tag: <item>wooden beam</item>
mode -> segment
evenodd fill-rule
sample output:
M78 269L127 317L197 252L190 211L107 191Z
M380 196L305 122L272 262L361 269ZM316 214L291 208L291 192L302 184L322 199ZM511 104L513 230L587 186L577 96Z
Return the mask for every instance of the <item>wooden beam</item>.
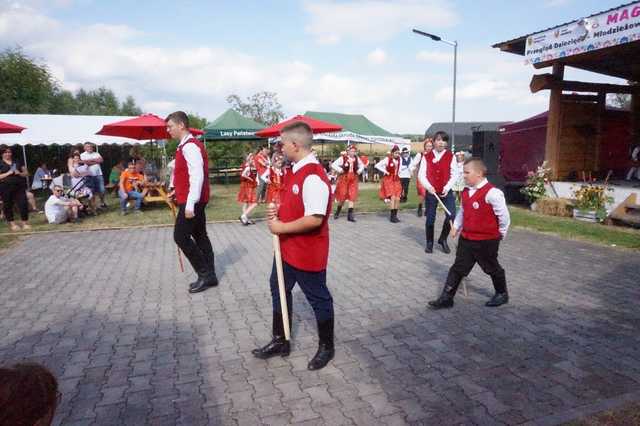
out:
M555 180L559 179L559 143L561 131L562 115L562 90L558 88L552 88L550 96L548 117L545 150L545 159L551 171L551 178ZM553 68L553 73L552 78L558 81L562 81L564 77L564 65L560 63L554 63Z
M639 92L639 87L635 86L611 84L570 81L566 81L556 78L553 74L533 75L530 85L530 89L533 94L542 90L552 90L557 89L563 91L587 92L602 93L612 93L631 94Z

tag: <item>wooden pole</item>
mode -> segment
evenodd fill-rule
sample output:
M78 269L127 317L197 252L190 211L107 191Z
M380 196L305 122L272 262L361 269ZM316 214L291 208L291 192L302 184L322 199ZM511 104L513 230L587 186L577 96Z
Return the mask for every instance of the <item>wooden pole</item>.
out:
M183 274L184 272L184 266L183 262L180 248L176 246L179 264L180 269ZM174 221L175 223L176 217L176 213L175 208L176 210L175 204L171 203L170 208Z
M282 259L281 253L279 236L274 234L272 239L276 266L281 311L282 315L283 327L285 334L285 338L288 342L290 340L289 317L288 313L286 293L284 279ZM268 207L275 208L275 204L271 203Z
M559 169L560 151L560 143L562 120L562 88L552 88L550 96L549 107L546 138L545 153L545 159L549 168L551 169L551 178L554 180L561 178ZM555 80L560 81L564 80L564 64L554 62L552 74Z

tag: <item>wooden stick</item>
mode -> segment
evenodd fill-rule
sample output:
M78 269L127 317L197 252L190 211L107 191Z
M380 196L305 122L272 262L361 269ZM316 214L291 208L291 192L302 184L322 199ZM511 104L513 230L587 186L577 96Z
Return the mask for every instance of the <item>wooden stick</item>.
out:
M285 338L288 342L290 339L289 318L287 306L287 301L285 288L283 268L279 236L274 234L272 237L277 276L278 282L278 286L281 310L282 313L283 327L285 334ZM269 205L270 208L276 208L275 204L271 203Z
M446 207L438 195L434 194L433 194L437 200L439 204L444 210L449 217L451 226L453 229L453 218L450 212ZM465 297L468 297L468 291L465 278L462 279L462 282L463 288L465 295ZM457 242L455 247L454 248L456 252L457 250ZM453 238L452 241L454 241Z
M184 266L183 262L180 248L176 246L179 264L180 269L183 274L184 272ZM174 204L170 202L170 208L174 221L176 220L176 208Z

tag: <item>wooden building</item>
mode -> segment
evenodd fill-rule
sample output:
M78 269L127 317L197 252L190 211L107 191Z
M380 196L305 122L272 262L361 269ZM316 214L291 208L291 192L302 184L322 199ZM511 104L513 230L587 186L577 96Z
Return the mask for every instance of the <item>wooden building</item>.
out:
M526 64L530 64L539 69L551 67L551 73L534 75L530 84L531 91L550 90L549 110L545 152L545 158L552 172L552 180L565 180L573 176L580 176L582 171L602 177L608 172L603 156L607 142L605 135L610 115L605 107L607 94L631 94L631 109L628 114L628 125L624 132L630 146L640 144L640 87L635 83L640 82L640 0L573 21L493 45L503 51L524 56ZM627 80L629 84L606 84L565 80L564 73L567 66Z

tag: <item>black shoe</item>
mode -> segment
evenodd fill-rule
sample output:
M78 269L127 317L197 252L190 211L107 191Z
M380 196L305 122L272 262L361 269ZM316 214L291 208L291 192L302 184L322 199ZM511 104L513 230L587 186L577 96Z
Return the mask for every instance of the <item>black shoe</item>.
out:
M509 298L508 293L496 293L485 305L485 306L490 307L496 307L500 306L509 302Z
M252 350L252 354L257 358L262 359L267 359L276 356L287 357L290 353L290 342L285 340L284 336L275 336L268 344L263 347L256 349Z
M433 253L433 242L431 241L432 242L427 242L426 245L425 249L425 253Z
M353 212L353 208L350 208L348 211L348 216L347 220L351 222L356 222Z
M422 217L423 215L423 210L422 205L421 203L418 207L417 212L417 217Z
M340 205L339 204L336 208L336 210L333 217L334 219L334 220L339 218L341 210L342 210L342 206Z
M434 230L434 226L432 225L426 225L425 230L426 244L425 253L432 253L433 251Z
M326 344L320 344L316 353L312 360L308 364L308 370L317 370L321 369L327 365L334 357L335 353L334 347Z
M440 244L443 252L448 255L451 251L449 247L446 239L444 240L442 240L438 241L438 244Z
M400 221L397 216L398 212L397 208L396 210L395 208L392 212L390 221L393 223L399 223Z
M431 309L436 310L448 308L452 308L454 306L454 302L453 298L441 297L440 297L436 300L428 302L428 304Z
M189 289L189 293L198 293L204 291L210 287L205 276L199 276L197 281L191 284Z

